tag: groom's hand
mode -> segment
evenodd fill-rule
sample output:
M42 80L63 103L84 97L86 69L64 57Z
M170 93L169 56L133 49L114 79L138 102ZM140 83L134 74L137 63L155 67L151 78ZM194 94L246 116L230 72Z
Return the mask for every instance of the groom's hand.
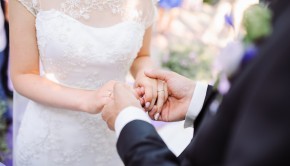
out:
M168 94L168 98L164 105L163 106L159 117L158 120L168 122L184 120L190 104L194 90L195 90L195 83L191 80L176 73L168 71L162 70L152 70L154 71L149 71L145 72L145 75L151 78L162 80L167 84Z
M130 86L120 83L116 83L114 86L113 93L111 99L104 107L102 111L102 117L105 122L106 120L106 122L108 126L111 130L114 130L115 122L117 117L122 110L130 106L138 107L141 109L142 109L141 105L138 99L137 100L138 96L135 92Z

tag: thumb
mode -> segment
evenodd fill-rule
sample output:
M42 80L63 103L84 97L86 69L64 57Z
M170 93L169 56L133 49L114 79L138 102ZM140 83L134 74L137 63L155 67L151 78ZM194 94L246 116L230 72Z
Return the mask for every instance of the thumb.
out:
M145 71L144 74L148 77L154 79L162 80L166 82L169 80L171 73L171 72L163 70L153 70L151 71Z
M137 99L138 97L137 98L138 95L130 86L123 83L116 83L114 86L114 94L115 98L119 98L119 99L124 97L124 95L132 94L130 95L135 96L136 96Z
M117 96L121 94L122 94L122 93L124 90L125 86L121 83L117 83L114 85L113 92L114 90L114 95Z

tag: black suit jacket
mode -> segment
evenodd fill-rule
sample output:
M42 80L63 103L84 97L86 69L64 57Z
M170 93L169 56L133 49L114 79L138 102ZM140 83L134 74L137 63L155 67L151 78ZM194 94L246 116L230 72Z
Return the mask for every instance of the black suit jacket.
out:
M196 132L191 142L179 158L175 157L173 153L168 149L151 124L138 120L131 122L125 126L121 133L117 143L117 149L125 165L139 166L168 165L219 166L223 165L232 166L261 166L272 165L277 166L290 164L290 73L290 1L286 0L280 1L282 5L278 8L283 8L283 11L279 10L275 16L274 30L272 34L260 48L259 54L237 78L215 114L208 110L215 93L211 93L195 123Z

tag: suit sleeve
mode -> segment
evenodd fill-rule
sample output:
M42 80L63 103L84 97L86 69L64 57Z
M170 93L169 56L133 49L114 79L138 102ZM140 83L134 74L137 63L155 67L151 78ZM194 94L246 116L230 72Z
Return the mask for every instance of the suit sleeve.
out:
M214 92L213 87L214 86L208 85L205 98L202 108L197 117L193 122L194 129L195 133L197 131L200 124L206 111L205 111L207 107L211 101L211 100L216 92ZM179 156L179 160L185 162L186 159L185 155L187 152L188 149L189 151L191 147L188 146Z
M158 134L154 127L150 123L140 120L134 120L125 125L125 126L120 133L117 144L117 149L119 154L123 161L126 166L132 166L139 165L137 166L148 165L152 166L156 165L160 166L164 165L168 166L181 165L181 161L181 160L174 155L168 148L161 138ZM212 90L212 86L208 86L207 92L206 94L205 101L208 100ZM182 162L185 163L184 160Z
M120 156L126 166L158 166L173 166L180 165L179 161L175 155L171 152L158 134L154 127L150 123L140 120L136 120L127 124L123 129L120 134L117 144L117 149Z

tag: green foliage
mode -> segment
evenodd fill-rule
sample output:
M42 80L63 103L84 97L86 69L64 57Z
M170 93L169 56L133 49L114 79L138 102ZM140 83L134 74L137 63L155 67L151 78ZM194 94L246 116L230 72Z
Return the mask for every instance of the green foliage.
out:
M211 5L215 5L220 1L218 0L203 0L203 2L208 4Z
M250 7L245 11L243 21L243 25L245 29L246 33L245 40L246 43L256 42L271 34L272 30L271 22L272 18L272 14L270 10L265 6L261 4L257 4Z

